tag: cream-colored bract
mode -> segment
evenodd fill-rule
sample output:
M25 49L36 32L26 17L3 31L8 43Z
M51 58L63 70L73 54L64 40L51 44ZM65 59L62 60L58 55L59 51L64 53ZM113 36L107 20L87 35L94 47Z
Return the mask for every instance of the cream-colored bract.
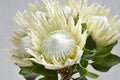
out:
M17 61L19 61L24 64L25 63L23 60L31 62L32 61L36 62L36 63L44 65L47 69L60 69L65 67L70 66L79 62L83 53L83 50L82 50L86 42L87 35L87 31L82 32L82 28L81 24L83 19L82 19L81 15L77 23L75 24L74 18L78 16L76 15L79 14L79 10L78 12L79 7L82 7L76 1L68 0L68 4L64 4L62 7L56 0L47 1L49 0L45 0L43 1L44 5L43 7L39 6L39 4L38 3L34 5L35 4L30 4L30 11L24 11L23 13L19 12L17 13L17 17L15 17L15 20L21 28L21 29L24 33L21 32L17 33L17 39L15 38L12 39L12 42L16 45L17 45L16 50L19 51L19 54L22 55L22 58L19 58L12 53L10 54L12 55L11 57L15 62L16 63L20 66L22 66L18 62L14 60L20 59ZM64 12L70 7L70 10L74 11L74 13L69 15L69 11L68 13ZM64 9L64 6L69 6L68 7L65 11ZM19 37L20 34L24 34L24 36ZM28 63L25 64L29 67ZM75 9L76 8L77 6L77 9ZM82 11L81 14L83 13Z
M33 45L31 45L31 41L29 36L26 36L26 33L23 31L19 29L16 29L16 31L14 31L15 36L11 39L12 43L14 44L16 48L11 50L9 50L10 55L10 59L17 65L24 67L31 66L33 65L31 61L29 60L25 60L26 57L30 57L31 55L30 54L26 52L25 48L26 48L30 47L29 48Z
M107 18L106 16L93 16L91 19L91 24L88 29L88 30L90 33L92 37L95 41L96 43L98 48L100 48L111 44L114 43L114 42L119 40L120 38L120 34L118 30L119 30L120 26L120 21L115 22L116 15L115 17L108 18L110 17Z
M88 29L87 29L89 33L95 41L97 45L97 48L99 48L112 44L110 43L114 43L114 42L119 40L120 39L120 35L119 31L118 31L120 27L119 24L120 26L120 21L118 21L116 20L117 16L114 16L108 17L108 15L110 11L110 9L106 9L102 6L98 4L93 4L90 9L91 11L92 9L92 15L88 17L90 18L88 19L87 19Z
M62 3L59 3L58 0L43 0L43 6L39 6L38 2L35 4L30 3L30 9L31 10L27 11L26 10L22 13L18 11L17 15L15 18L15 20L20 27L19 31L15 31L16 36L12 38L12 41L16 47L16 49L12 50L11 53L11 59L17 64L24 67L27 66L32 66L32 62L37 62L35 63L41 64L45 66L45 68L55 70L64 68L68 66L79 63L80 59L83 54L83 48L85 45L88 35L91 35L97 44L98 47L102 47L110 44L114 42L118 39L120 35L116 34L118 33L119 20L118 22L114 22L116 17L107 18L108 12L109 14L109 9L105 9L105 8L97 4L93 4L89 6L87 4L87 0L62 0ZM87 28L84 32L82 28L82 23L86 23L87 24Z

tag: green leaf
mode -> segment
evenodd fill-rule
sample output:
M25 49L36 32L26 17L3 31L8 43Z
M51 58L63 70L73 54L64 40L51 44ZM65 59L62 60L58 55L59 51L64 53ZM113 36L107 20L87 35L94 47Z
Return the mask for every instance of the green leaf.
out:
M87 78L86 77L82 77L82 78L79 79L81 80L87 80Z
M35 78L39 75L31 73L31 71L32 67L21 67L21 69L19 73L19 74L23 75L26 80L35 80Z
M82 34L87 28L87 24L85 23L80 24L82 25Z
M21 67L21 69L19 73L19 74L26 75L31 74L31 71L32 67Z
M32 70L33 73L36 73L44 76L50 80L57 80L58 79L57 72L56 70L51 70L45 69L45 67L41 65L37 65L33 67Z
M87 73L88 72L87 69L86 69L82 67L81 68L79 64L77 67L77 69L81 77L85 76Z
M87 39L85 46L86 48L91 50L96 48L96 43L90 35Z
M47 80L58 80L58 77L56 76L52 76L54 77L48 77ZM55 73L54 75L56 75ZM52 73L52 75L53 75L53 74Z
M24 76L26 80L35 80L36 79L38 75L34 74L30 74L32 75L22 75Z
M79 17L79 15L78 15L74 18L75 26L77 24Z
M100 56L94 57L94 63L92 63L93 68L94 68L99 71L103 72L107 72L110 68L120 63L120 57L116 55L109 53L108 54L104 56ZM96 59L98 60L95 60Z
M92 55L93 53L93 51L88 49L84 47L83 50L84 50L84 54L88 55Z
M56 74L57 72L56 70L48 70L48 69L45 69L45 67L41 65L37 65L32 68L32 71L34 73L40 74L45 76L49 76L50 75L50 76L55 76L53 74ZM52 74L52 75L51 75Z
M102 62L100 61L104 60L105 56L109 55L109 53L105 54L107 55L95 56L93 56L92 59L94 62Z
M85 73L89 72L84 68L83 68L80 73L82 77L83 76L87 74Z
M87 80L87 78L85 77L80 77L73 79L74 80Z
M91 72L89 72L85 75L91 78L98 78L100 76L96 74Z
M119 41L117 41L113 43L100 49L96 52L95 56L105 55L105 54L109 53L112 49L118 42Z
M38 80L59 80L54 78L54 77L47 76L45 77L44 77Z
M82 59L80 62L80 63L85 69L88 65L88 60L86 59Z
M42 78L38 80L49 80L45 77Z

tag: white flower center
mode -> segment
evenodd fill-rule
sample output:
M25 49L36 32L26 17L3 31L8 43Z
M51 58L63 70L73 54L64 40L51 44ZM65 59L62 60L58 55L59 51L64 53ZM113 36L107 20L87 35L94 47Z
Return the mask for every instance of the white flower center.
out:
M54 56L56 60L66 60L66 58L70 57L72 55L75 48L75 42L73 38L68 34L62 31L57 31L59 32L55 32L48 36L44 41L42 47L42 51L43 55L47 58L51 58L52 60L53 56Z
M26 52L25 48L26 49L27 48L31 48L32 44L32 40L31 40L30 36L26 36L22 38L20 44L20 52L26 57L30 56L30 54Z

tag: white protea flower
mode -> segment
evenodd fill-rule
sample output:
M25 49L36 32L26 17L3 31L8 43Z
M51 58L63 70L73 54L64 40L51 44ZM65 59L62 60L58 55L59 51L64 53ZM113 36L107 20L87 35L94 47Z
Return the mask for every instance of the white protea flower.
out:
M97 5L93 5L95 6L90 10L94 9L93 10L92 12L94 12L93 15L92 17L91 15L91 19L90 17L88 22L91 22L87 24L90 26L88 26L88 30L90 34L93 38L95 41L97 45L97 47L103 47L113 43L118 40L119 40L120 36L119 30L120 26L120 21L116 21L116 16L112 17L107 17L109 12L109 9L103 9L105 8Z
M22 67L32 66L32 62L29 60L25 60L26 57L30 57L31 55L28 53L27 52L25 49L27 48L31 48L32 46L32 42L30 36L26 36L28 35L23 31L21 30L18 30L14 31L15 35L11 40L16 47L16 48L9 51L10 53L10 59L16 64Z
M118 30L119 26L119 20L118 22L114 22L116 17L107 18L106 16L108 16L108 14L110 11L110 9L106 9L102 6L98 4L93 3L91 6L87 6L87 0L81 1L83 0L79 0L78 4L83 3L83 6L81 6L77 5L74 1L70 0L69 2L65 1L64 4L63 10L65 14L65 15L69 16L71 15L75 17L78 15L81 17L78 17L82 19L82 23L86 23L88 28L88 32L92 35L93 38L96 42L98 47L102 47L110 44L118 40L119 38Z
M50 69L56 70L57 69L62 69L62 68L70 66L79 62L83 53L83 50L82 50L86 42L87 35L87 31L82 32L82 21L86 19L84 16L85 15L78 15L85 13L85 12L81 6L82 5L78 5L78 2L72 0L68 0L69 4L68 6L70 6L65 10L63 10L63 6L60 6L56 0L50 0L52 1L44 0L44 7L40 7L39 5L30 4L30 11L26 11L25 14L18 12L17 16L16 21L22 28L25 32L27 36L25 36L19 39L21 42L17 43L21 45L19 49L23 53L25 57L24 60L28 60L33 61L39 64L41 64L45 66L45 68ZM64 11L69 11L73 9L69 7L73 6L73 5L77 12L76 16L78 16L79 17L76 23L74 20L75 16L72 14L69 15L69 12L68 15L70 16L65 16L68 14ZM80 10L76 10L79 8L80 6L83 11L84 12L80 12ZM80 2L82 0L78 1ZM84 8L86 7L84 6L83 6ZM30 56L30 57L28 56L29 54ZM72 1L73 3L70 2ZM77 9L76 8L77 6Z

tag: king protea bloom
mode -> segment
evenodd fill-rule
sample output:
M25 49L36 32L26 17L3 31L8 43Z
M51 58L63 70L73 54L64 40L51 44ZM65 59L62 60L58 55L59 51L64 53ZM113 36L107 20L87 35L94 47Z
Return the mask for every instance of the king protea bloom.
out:
M31 55L28 53L27 52L25 49L27 48L31 48L32 46L32 42L30 36L26 36L28 35L22 30L17 30L13 32L15 33L15 35L11 40L16 47L15 49L11 50L10 51L11 55L10 53L10 58L14 63L15 61L15 64L20 66L23 67L32 66L33 65L31 61L29 60L25 60L26 57L30 57Z
M111 44L119 40L120 39L120 35L119 31L120 27L120 20L117 21L116 18L117 20L117 16L114 16L108 17L108 15L110 11L110 9L105 9L103 6L99 5L93 4L91 8L92 14L88 20L88 31L92 37L95 41L97 45L98 48L100 48Z
M44 0L44 6L42 7L38 5L38 3L34 5L35 4L30 4L30 11L25 11L24 13L18 12L16 17L15 20L21 27L21 30L24 32L17 32L17 37L13 38L13 42L16 46L17 44L17 50L19 53L19 55L22 55L22 58L19 58L19 56L15 56L12 54L13 56L11 57L15 60L13 61L20 59L18 60L22 63L26 63L23 61L28 61L31 63L32 61L45 66L45 68L54 70L59 69L65 68L66 67L71 66L74 64L79 63L80 60L83 53L83 50L82 50L86 42L87 35L87 31L82 31L82 22L86 20L87 19L87 15L85 18L84 13L87 13L85 8L87 8L85 2L82 8L81 5L78 3L82 3L81 0L79 1L67 0L68 3L65 2L65 4L63 6L59 5L57 1L55 0L47 1L49 0ZM79 17L77 21L77 23L74 19L77 17ZM14 51L15 55L17 55L17 53L15 49ZM19 62L14 62L16 63L20 66L22 66L17 63ZM82 11L78 10L81 8ZM27 65L28 63L24 64Z

